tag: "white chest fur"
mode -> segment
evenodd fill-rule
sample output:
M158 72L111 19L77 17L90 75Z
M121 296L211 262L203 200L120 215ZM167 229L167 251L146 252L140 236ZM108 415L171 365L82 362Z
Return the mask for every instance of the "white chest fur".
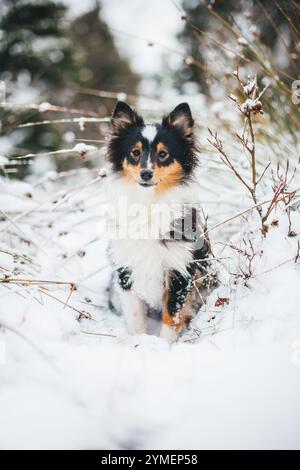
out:
M182 272L186 272L186 267L192 256L191 252L187 249L186 243L177 241L164 244L158 240L113 240L111 244L111 253L114 261L118 267L128 267L132 273L133 287L137 294L153 307L160 307L163 293L164 277L166 272L170 270L177 270Z
M111 255L116 267L128 267L132 273L133 287L134 291L151 306L160 309L162 300L165 274L169 271L174 269L186 275L186 267L192 258L191 245L186 242L178 240L165 243L156 235L168 232L169 226L169 217L153 217L153 213L165 214L165 210L169 207L172 214L184 204L195 204L198 200L198 189L196 185L184 186L172 189L162 196L157 196L154 189L145 188L122 181L116 179L110 187L109 197L115 208L114 212L115 222L117 229L111 242ZM164 206L163 212L159 210Z

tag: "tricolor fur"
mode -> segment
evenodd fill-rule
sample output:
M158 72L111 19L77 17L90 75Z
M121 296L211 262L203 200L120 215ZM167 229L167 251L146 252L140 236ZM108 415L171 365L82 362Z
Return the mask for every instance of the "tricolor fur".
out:
M131 208L131 223L135 235L112 240L110 252L115 269L121 308L126 318L128 328L131 333L145 332L145 317L150 309L160 311L162 315L161 336L174 340L195 314L207 293L209 244L200 223L199 204L199 189L194 177L194 172L197 162L196 143L193 130L194 122L189 106L185 103L179 105L158 124L145 124L143 119L125 103L118 102L112 118L112 133L108 149L108 158L111 163L115 177L111 186L111 199L117 207L121 197L126 196L129 212ZM190 207L190 214L193 221L192 236L176 237L184 222L182 207ZM176 220L170 224L168 217L153 218L152 207L172 208ZM160 238L134 236L150 226L150 233L160 233ZM137 204L143 209L144 219L135 215ZM116 222L119 228L125 223L122 216ZM195 244L195 236L201 243Z

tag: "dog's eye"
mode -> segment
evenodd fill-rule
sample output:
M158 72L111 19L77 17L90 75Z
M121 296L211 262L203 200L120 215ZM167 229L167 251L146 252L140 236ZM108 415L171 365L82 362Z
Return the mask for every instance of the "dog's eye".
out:
M165 161L168 157L169 155L166 151L163 151L159 152L159 157L161 161Z
M131 153L132 156L136 159L138 159L140 155L140 150L138 149L133 149Z

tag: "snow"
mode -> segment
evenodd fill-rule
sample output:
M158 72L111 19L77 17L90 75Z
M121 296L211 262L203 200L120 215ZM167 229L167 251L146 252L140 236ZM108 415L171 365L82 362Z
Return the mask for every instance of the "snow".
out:
M166 60L175 62L177 66L180 62L180 57L175 53L170 57L169 50L182 50L181 46L176 38L176 34L181 30L182 24L181 16L173 2L163 2L160 0L152 0L151 3L140 2L140 0L130 0L126 2L121 2L118 0L103 0L101 3L101 16L107 23L118 47L125 57L130 57L132 67L138 73L147 75L159 72L164 68ZM64 0L64 2L69 9L68 13L71 18L79 16L91 10L95 4L93 0L89 0L80 4L77 0ZM147 21L137 21L133 29L130 19L138 17L142 19L147 18ZM156 21L159 17L160 21Z
M270 228L265 240L253 227L257 226L256 214L235 220L211 235L215 254L223 260L219 267L221 283L179 342L171 346L154 334L130 336L126 331L123 318L111 313L107 307L107 288L110 283L111 268L106 255L107 242L100 207L106 198L108 178L95 181L87 170L78 170L78 174L61 181L50 176L33 185L1 179L0 209L17 222L14 226L7 219L0 222L0 257L1 277L75 282L77 288L68 299L71 286L55 284L40 285L0 284L0 354L0 408L1 412L0 447L5 449L56 448L81 449L122 448L299 448L300 422L300 367L299 262L295 263L299 237L287 237L288 223L285 213L279 208L274 216L279 222ZM235 285L231 274L248 265L235 251L219 243L228 240L237 247L246 236L252 237L255 251L259 252L253 263L253 276L246 287L240 279ZM245 197L235 197L236 186L227 188L227 198L235 203L226 209L232 214L248 206ZM205 207L213 202L218 207L218 193L205 191ZM211 186L215 174L202 167L203 182ZM300 212L292 211L293 229L300 234ZM226 218L226 213L209 210L213 218L209 225ZM149 327L153 334L159 329L156 321L149 319ZM90 313L92 319L78 319L79 311ZM230 299L217 307L219 297ZM72 308L63 306L66 301Z
M46 102L42 102L39 106L39 112L43 113L49 111L51 109L52 105L50 103Z
M0 155L0 166L6 165L8 162L9 164L9 162L8 158L2 155Z
M249 98L243 103L242 103L240 107L242 112L247 116L252 112L256 113L257 112L262 112L262 104L259 100L255 99L255 100Z
M85 125L86 119L84 117L80 117L79 119L78 117L78 122L80 130L80 131L84 131L85 127Z
M127 97L127 94L125 93L118 93L117 97L118 101L126 101Z
M248 45L248 41L243 37L239 37L238 39L238 43L241 45L246 46Z
M89 145L82 143L78 143L69 151L72 152L77 152L82 156L87 156L97 151L97 149L95 146Z
M243 87L243 92L248 96L252 94L255 88L256 84L256 80L255 79L253 80L249 80L246 86Z

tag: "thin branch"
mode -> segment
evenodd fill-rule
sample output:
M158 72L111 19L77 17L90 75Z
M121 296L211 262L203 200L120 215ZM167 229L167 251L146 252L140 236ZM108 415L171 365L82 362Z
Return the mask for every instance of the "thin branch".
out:
M270 203L273 199L273 198L258 203L226 219L221 222L216 224L210 228L206 229L206 233L210 233L219 229L224 225L240 217L241 217L257 208L257 207L267 205L265 204L270 204ZM283 201L286 196L280 196L282 197L278 198L278 202ZM300 192L300 188L298 188L293 192L295 193Z
M64 149L48 152L35 154L31 153L24 155L13 157L16 159L26 159L30 158L54 156L54 157L59 156L72 156L76 157L85 158L90 156L98 152L97 148L93 146L82 144L78 144L73 147L74 148L68 149Z
M106 333L103 333L89 332L81 330L80 333L87 335L98 336L110 337L115 338L118 336Z
M99 117L99 114L95 112L60 106L53 105L49 103L33 104L21 104L4 102L0 103L0 108L16 110L14 109L28 109L37 110L40 114L51 112L67 113L74 114L78 114L82 115L85 114L92 117Z
M83 117L79 117L81 118L70 118L51 120L47 120L32 122L21 124L16 127L21 128L23 128L36 126L47 125L57 124L68 123L77 123L82 129L83 130L85 123L109 123L111 119L107 117L103 118Z
M50 293L49 291L45 290L45 288L41 287L39 287L39 291L43 294L62 304L63 306L68 308L74 311L79 314L79 319L81 319L83 317L89 319L91 319L92 318L90 313L86 312L87 311L80 310L74 307L69 304L66 304L66 302L62 300L51 294Z
M2 279L0 279L0 283L10 284L29 285L39 285L43 284L58 285L66 285L70 286L73 290L76 290L76 284L77 283L68 281L50 280L29 279L15 278L6 277Z

